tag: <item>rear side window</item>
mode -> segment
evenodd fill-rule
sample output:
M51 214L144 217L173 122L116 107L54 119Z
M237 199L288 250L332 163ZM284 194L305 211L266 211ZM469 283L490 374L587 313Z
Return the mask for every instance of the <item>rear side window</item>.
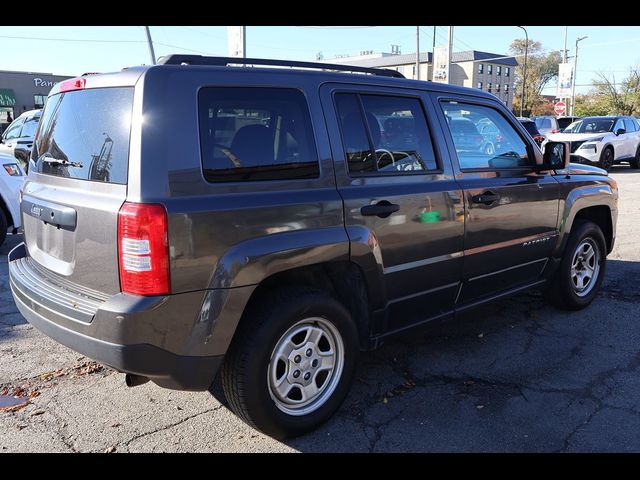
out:
M521 122L524 127L532 137L540 134L534 122L528 121L524 122Z
M438 169L434 151L424 112L419 99L407 97L342 93L337 93L335 98L345 152L350 173L374 173L421 172Z
M624 120L625 128L626 132L633 132L637 131L636 124L633 120L629 118L625 118Z
M207 181L218 182L299 179L317 178L319 174L318 160L307 103L302 92L294 89L251 87L220 87L202 89L199 94L199 111L201 150L204 175Z
M32 153L32 158L36 163L37 172L69 178L121 184L127 184L130 127L134 87L119 87L72 91L55 95L50 97L43 112L40 126Z

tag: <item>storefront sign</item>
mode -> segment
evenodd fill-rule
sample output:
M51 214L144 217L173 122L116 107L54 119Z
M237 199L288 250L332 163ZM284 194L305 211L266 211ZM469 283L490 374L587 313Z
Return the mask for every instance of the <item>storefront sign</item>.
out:
M51 80L46 80L37 77L33 79L33 80L36 87L52 87L58 82L55 82Z

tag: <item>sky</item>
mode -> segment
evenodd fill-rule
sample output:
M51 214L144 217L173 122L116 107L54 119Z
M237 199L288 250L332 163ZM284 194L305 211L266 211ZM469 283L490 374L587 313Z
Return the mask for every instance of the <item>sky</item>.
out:
M124 67L151 63L143 26L34 27L22 26L18 27L0 27L0 70L41 72L65 75L79 75L86 72L100 72L117 71ZM414 26L315 27L311 26L248 26L247 31L247 56L251 57L314 61L319 51L327 61L338 55L356 55L363 50L390 52L392 44L400 45L401 53L414 53L416 49L416 30ZM572 56L576 37L589 36L579 44L576 92L581 93L588 91L591 80L600 72L622 79L628 72L629 67L640 65L640 27L569 26L567 48ZM227 32L225 26L150 26L156 57L172 53L187 53L227 56ZM515 26L455 26L454 31L453 51L474 49L500 54L507 54L510 43L517 38L524 38L523 30ZM546 50L560 50L564 48L565 26L524 26L528 32L529 38L540 42ZM433 26L420 26L420 50L431 50L433 42ZM439 25L436 29L436 44L446 44L447 28ZM555 94L555 83L545 89L545 94Z

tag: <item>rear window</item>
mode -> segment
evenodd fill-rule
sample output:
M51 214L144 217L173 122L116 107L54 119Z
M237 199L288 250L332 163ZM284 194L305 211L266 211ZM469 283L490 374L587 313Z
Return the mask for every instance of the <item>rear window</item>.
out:
M212 87L201 90L199 96L199 113L202 161L205 179L210 182L219 182L300 179L317 178L319 174L318 161L307 103L302 92L294 89L258 87Z
M552 128L551 121L549 118L540 117L535 119L535 123L538 128L548 128L548 129Z
M540 134L534 122L530 121L524 121L526 122L521 122L524 127L531 136L541 135Z
M44 174L109 183L126 184L127 179L131 116L134 91L133 87L120 87L72 91L55 95L50 97L42 114L41 123L31 157L36 163L37 171Z

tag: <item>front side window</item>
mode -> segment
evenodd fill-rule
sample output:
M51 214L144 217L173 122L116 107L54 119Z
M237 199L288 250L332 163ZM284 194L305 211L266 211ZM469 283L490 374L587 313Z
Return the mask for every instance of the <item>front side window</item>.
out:
M347 93L336 93L335 100L346 158L350 173L376 173L419 172L437 169L435 155L425 115L420 102L417 98Z
M12 123L7 129L3 135L3 140L10 140L14 139L19 138L21 129L24 122L24 118L19 118Z
M40 115L28 118L27 118L24 123L22 130L20 134L21 137L31 138L35 137L36 130L40 119Z
M480 169L492 170L510 168L526 167L531 165L525 141L520 137L515 129L501 113L495 109L487 106L449 102L442 102L442 106L456 151L461 170Z
M202 163L205 178L211 182L299 179L317 178L319 174L318 160L307 102L302 92L296 89L251 87L220 87L202 89L199 95L199 111Z
M622 118L621 118L616 121L615 125L612 130L614 132L618 131L620 129L625 129L625 126Z
M626 132L633 132L637 131L636 124L631 118L625 118L624 120L625 128Z

